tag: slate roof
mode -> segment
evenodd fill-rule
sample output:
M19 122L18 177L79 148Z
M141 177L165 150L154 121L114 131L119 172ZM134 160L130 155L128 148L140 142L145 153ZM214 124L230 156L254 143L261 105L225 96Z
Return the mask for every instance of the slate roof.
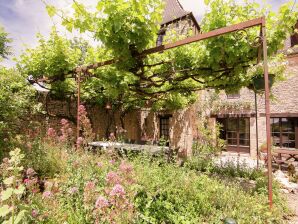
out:
M164 0L165 2L165 7L163 15L163 19L161 23L161 25L162 25L166 24L175 20L183 17L187 15L190 15L194 21L197 27L199 27L196 20L193 15L192 12L184 10L182 6L179 2L178 0Z
M165 9L163 15L163 19L161 25L168 23L174 20L182 17L191 13L192 12L186 11L185 11L181 5L178 1L179 0L165 0Z

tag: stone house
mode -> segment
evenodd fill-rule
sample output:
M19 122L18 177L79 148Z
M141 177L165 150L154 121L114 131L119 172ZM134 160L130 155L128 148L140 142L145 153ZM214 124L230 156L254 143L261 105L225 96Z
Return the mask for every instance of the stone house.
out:
M124 126L126 131L124 134L124 138L131 142L139 143L150 142L157 142L162 138L168 139L172 148L179 150L182 154L187 155L191 153L194 140L199 140L201 134L198 127L201 121L198 114L202 113L202 106L211 95L212 89L198 92L198 101L190 107L181 110L173 111L162 111L156 112L152 111L148 108L132 111L122 117L119 112L110 110L106 108L97 106L87 106L87 109L97 141L107 137L110 132L119 132L119 127ZM266 137L264 95L257 95L257 114L255 110L255 95L253 91L243 88L238 93L232 94L225 94L223 90L219 95L220 100L223 104L220 110L215 111L209 107L204 112L207 116L209 125L213 128L217 122L223 125L220 135L222 139L226 140L226 150L241 153L249 154L254 158L257 153L257 145L260 146L265 142ZM286 72L292 75L287 80L279 83L272 88L272 93L275 97L271 102L271 116L273 141L275 145L285 147L298 148L298 52L293 51L288 57L289 64ZM165 10L163 15L163 19L156 44L161 45L168 37L174 33L184 36L198 34L201 28L192 13L184 10L178 0L166 0ZM48 113L53 115L50 124L56 126L62 117L75 119L76 113L76 105L75 101L63 101L49 100L46 105ZM286 49L298 43L298 36L292 36L286 44ZM256 136L257 128L258 130L258 142ZM256 125L256 116L258 125Z

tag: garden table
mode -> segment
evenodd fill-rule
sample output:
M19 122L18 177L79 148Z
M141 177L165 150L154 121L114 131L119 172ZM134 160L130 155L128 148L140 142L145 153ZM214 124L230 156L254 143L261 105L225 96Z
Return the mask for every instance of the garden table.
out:
M288 156L289 157L285 159L285 162L293 158L296 161L298 161L298 150L296 149L286 149L280 148L282 149L274 149L274 152L278 154L279 159L283 160L282 159L282 155Z
M117 150L127 152L127 151L136 152L145 152L154 155L164 152L168 152L169 151L169 147L165 146L151 145L133 144L116 142L111 142L100 141L96 142L92 142L88 144L93 147L97 147L101 148L105 150L109 147L111 147L117 149Z

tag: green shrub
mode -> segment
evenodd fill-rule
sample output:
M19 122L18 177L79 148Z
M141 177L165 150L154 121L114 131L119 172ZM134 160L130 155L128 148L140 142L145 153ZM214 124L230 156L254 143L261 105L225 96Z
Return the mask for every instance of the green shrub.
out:
M237 185L231 186L202 174L198 175L195 171L190 171L189 169L179 168L174 165L165 165L161 167L157 164L148 162L143 160L136 160L134 161L138 181L138 190L135 199L135 205L138 212L138 223L221 223L222 218L233 217L240 223L282 223L283 210L280 199L276 196L276 205L272 214L268 209L266 192L263 192L251 194L246 192Z

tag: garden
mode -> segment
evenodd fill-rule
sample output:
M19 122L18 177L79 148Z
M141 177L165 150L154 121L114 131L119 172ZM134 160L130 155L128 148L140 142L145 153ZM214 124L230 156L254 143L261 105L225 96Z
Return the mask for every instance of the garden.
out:
M215 161L222 148L222 144L215 144L214 133L208 129L204 112L198 114L202 124L199 129L203 138L202 142L195 142L191 155L181 161L177 152L157 154L124 152L113 147L113 142L126 140L118 136L106 135L104 140L112 144L104 149L92 148L89 143L99 139L87 109L92 106L107 107L114 113L120 113L121 128L125 130L123 119L129 112L146 108L155 111L180 110L193 104L198 98L198 91L206 89L233 91L252 86L255 80L263 76L263 62L256 63L258 50L250 46L258 39L259 27L253 27L246 31L228 34L175 48L160 53L145 55L141 53L155 46L163 9L163 0L98 0L96 7L91 9L78 1L73 0L71 14L42 0L50 18L58 18L67 32L78 32L92 36L99 44L94 46L83 38L70 39L58 32L58 27L54 26L48 38L38 34L38 43L36 47L26 49L15 59L16 64L12 69L0 64L0 223L6 224L31 223L66 223L70 224L87 223L233 223L244 224L286 223L291 213L277 183L273 182L273 209L268 206L267 176L266 169L251 168L243 164L219 164ZM269 69L275 82L284 79L285 57L280 51L287 36L291 34L298 17L298 11L293 9L293 2L286 3L275 13L253 2L239 4L233 0L209 0L204 2L209 7L200 24L202 33L266 15L268 31L267 37L268 43ZM75 105L77 112L68 116L53 115L49 112L47 103L49 98L68 102ZM12 40L2 27L0 33L0 62L12 53L10 46ZM188 36L172 33L165 43L180 40ZM37 91L36 87L44 89L46 93Z

